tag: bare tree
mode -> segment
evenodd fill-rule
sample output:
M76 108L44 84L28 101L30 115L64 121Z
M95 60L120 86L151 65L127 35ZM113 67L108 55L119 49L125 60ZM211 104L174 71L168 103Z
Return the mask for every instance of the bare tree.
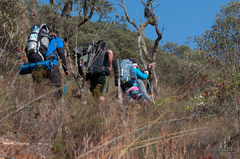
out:
M137 29L138 35L138 49L141 61L143 63L145 70L147 67L147 65L143 57L143 53L145 57L145 59L149 62L156 62L155 59L159 42L162 38L162 34L159 29L158 27L157 18L154 13L153 8L153 2L154 4L155 0L148 0L146 4L144 1L145 0L142 0L142 3L145 7L144 11L144 15L147 19L145 22L138 27L136 23L129 18L124 0L121 0L121 4L117 4L120 5L124 10L124 11L127 21ZM155 26L155 30L158 37L157 38L155 41L154 46L150 54L148 51L145 42L145 30L146 28L149 24L153 26ZM151 71L150 81L153 85L155 95L156 94L158 93L157 88L157 80L156 73L154 67L153 67Z
M76 31L76 25L79 30L80 28L80 27L90 20L95 13L99 14L100 18L107 15L112 9L112 7L109 1L107 0L83 0L76 1L70 0L65 0L65 3L64 1L63 6L60 17L63 18L68 19L72 18L71 13L75 11L74 10L75 8L78 13L77 25L68 24L64 24L68 26L64 28L66 33L63 38L64 41L67 42L69 38L75 35ZM50 4L51 6L55 5L54 1L50 0ZM77 7L72 7L75 5ZM76 22L76 19L73 20Z

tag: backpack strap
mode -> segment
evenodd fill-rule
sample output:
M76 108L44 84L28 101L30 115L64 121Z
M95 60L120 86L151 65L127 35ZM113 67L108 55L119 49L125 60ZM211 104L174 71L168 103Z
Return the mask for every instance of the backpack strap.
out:
M110 71L105 65L104 67L104 62L103 64L107 51L109 50L102 50L100 53L95 55L92 62L90 67L88 69L87 77L86 79L90 78L91 76L95 75L99 74L98 75L102 74L103 75L110 75Z
M101 52L102 58L103 56L102 60L102 64L103 64L106 54L108 50L104 50Z
M49 38L49 42L57 37L54 35L50 35L48 36ZM51 37L50 38L50 36L51 36Z
M29 62L28 67L30 71L31 72L32 72L31 63L30 64ZM38 65L36 61L35 63L36 69L38 66Z
M28 66L30 71L31 73L32 71L30 64L31 64L30 62Z
M46 60L50 60L51 62L55 59L55 55L52 54L57 53L57 52L56 48L55 51L54 51L50 54L47 56L46 55ZM48 35L49 41L50 44L50 41L53 41L51 40L56 39L56 36L54 35L50 35L49 37ZM50 36L51 36L51 37L50 38ZM49 50L48 49L48 51L49 51Z
M109 51L107 50L103 50L101 53L103 58L102 59L102 65L104 72L105 75L110 75L110 71L108 67L104 66L104 63L103 63L105 59L106 53Z
M127 81L125 81L121 83L122 85L128 82L129 78L128 76L126 80Z
M104 60L107 52L109 50L102 50L99 54L95 54L95 57L93 59L93 63L96 62L97 66L100 67L104 67L105 68L103 65ZM101 56L101 59L98 57Z

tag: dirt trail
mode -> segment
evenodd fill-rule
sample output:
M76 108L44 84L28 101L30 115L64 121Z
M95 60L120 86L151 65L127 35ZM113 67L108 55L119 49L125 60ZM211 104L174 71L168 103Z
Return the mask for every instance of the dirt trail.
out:
M52 153L50 151L51 146L49 144L45 144L39 143L35 144L27 142L20 142L12 140L0 138L0 159L37 159L54 158Z

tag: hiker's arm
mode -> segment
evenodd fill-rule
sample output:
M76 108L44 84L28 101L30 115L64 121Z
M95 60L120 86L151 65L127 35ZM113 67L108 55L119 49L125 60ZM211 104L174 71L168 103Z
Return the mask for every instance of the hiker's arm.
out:
M148 74L147 73L143 73L138 69L136 69L136 73L139 78L143 80L147 79L148 78Z
M151 63L150 63L148 67L144 72L149 71L153 66L155 63L153 62ZM150 72L148 72L148 73L149 73Z
M152 63L150 63L148 67L144 72L145 73L148 75L149 75L149 70L153 67L154 63L153 61Z
M67 68L66 65L66 60L64 52L64 48L62 47L58 47L57 50L57 52L59 56L62 61L62 66L64 70L64 71L69 77L70 73Z
M112 66L113 56L113 52L110 50L108 50L107 55L108 53L108 58L109 68L111 71Z
M64 48L62 47L58 47L57 50L57 52L59 56L62 61L62 65L65 72L67 70L66 65L66 59L64 53Z

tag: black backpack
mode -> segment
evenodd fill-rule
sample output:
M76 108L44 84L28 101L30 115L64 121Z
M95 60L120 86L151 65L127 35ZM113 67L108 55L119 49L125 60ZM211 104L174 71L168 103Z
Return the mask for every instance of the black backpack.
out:
M74 55L77 54L77 55L78 71L81 76L83 75L83 71L81 67L82 67L81 58L83 59L83 65L85 68L85 70L88 66L89 60L92 55L93 50L92 50L94 46L93 45L92 43L86 43L83 47L83 49L78 48L80 47L76 47L73 49Z
M83 63L85 67L87 67L90 59L92 55L98 47L98 46L96 43L95 45L92 43L86 43L83 47L82 51L82 55L81 53L83 59Z
M28 47L27 45L26 51L29 63L35 63L37 62L46 60L46 53L48 50L48 45L50 40L49 39L49 27L44 23L42 24L34 25L31 29L31 31L28 42Z
M86 80L87 80L97 75L110 75L110 70L104 66L103 65L104 60L107 52L107 50L103 50L101 49L99 44L95 43L96 44L90 43L86 43L83 47L83 48L80 54L77 54L78 61L79 65L80 63L81 56L83 59L83 63L82 67L84 66L86 70L87 68ZM76 49L77 53L80 52L80 49ZM79 72L82 76L82 72L79 68Z

